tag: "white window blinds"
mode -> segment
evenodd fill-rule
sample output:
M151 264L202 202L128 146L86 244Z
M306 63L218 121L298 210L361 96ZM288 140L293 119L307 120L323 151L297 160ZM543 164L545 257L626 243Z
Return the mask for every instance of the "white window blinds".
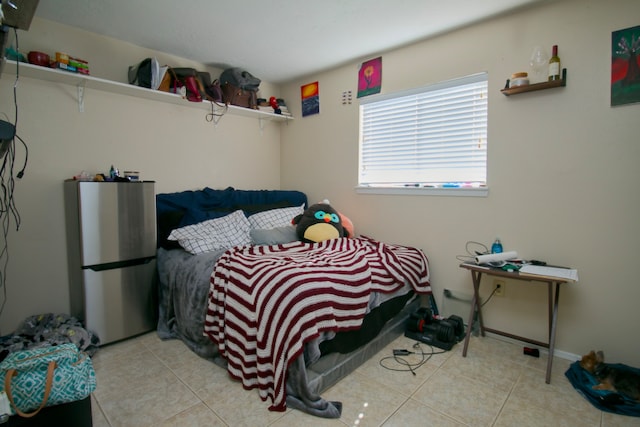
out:
M427 87L399 93L362 98L360 109L360 163L359 184L367 186L412 185L439 185L447 183L472 183L478 185L486 185L487 121L487 73L475 75L431 85Z

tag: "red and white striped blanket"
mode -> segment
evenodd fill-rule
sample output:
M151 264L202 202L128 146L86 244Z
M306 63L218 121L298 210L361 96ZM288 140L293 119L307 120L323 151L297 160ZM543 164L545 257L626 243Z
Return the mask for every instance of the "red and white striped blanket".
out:
M317 337L325 330L340 331L360 328L372 292L390 293L408 285L419 293L430 293L428 260L420 249L382 243L365 237L335 239L313 244L297 242L271 246L238 246L227 251L217 262L212 274L205 323L205 334L219 346L220 354L227 359L229 375L241 381L246 389L258 388L261 400L272 399L270 410L282 411L286 410L286 368L301 353L305 342Z

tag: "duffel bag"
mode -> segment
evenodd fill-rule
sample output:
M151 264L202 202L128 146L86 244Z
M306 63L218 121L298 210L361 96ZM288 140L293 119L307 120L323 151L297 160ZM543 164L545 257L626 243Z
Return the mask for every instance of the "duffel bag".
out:
M0 364L0 381L9 400L11 412L24 417L34 417L44 406L52 406L84 399L90 395L96 388L96 376L90 357L85 353L79 351L75 344L68 343L60 345L36 348L10 353Z

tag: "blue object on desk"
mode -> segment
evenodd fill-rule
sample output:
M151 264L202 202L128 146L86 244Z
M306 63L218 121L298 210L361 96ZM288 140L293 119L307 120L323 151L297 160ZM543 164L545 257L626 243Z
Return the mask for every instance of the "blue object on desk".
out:
M492 245L491 249L491 253L502 253L503 251L503 247L499 238L497 238Z

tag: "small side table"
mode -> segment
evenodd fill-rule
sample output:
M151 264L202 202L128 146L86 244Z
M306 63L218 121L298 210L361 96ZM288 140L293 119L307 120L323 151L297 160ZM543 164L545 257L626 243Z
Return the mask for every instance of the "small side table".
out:
M557 320L560 285L572 281L568 279L520 273L516 272L509 272L499 269L487 267L470 263L462 263L459 267L469 270L471 273L474 291L462 356L466 358L472 328L475 318L474 314L477 313L481 336L485 336L485 332L488 332L532 344L549 349L549 353L545 381L548 385L550 381L555 343ZM485 327L482 318L479 290L481 279L483 274L517 280L541 282L547 284L548 292L548 318L549 338L547 343L542 342L501 331Z

